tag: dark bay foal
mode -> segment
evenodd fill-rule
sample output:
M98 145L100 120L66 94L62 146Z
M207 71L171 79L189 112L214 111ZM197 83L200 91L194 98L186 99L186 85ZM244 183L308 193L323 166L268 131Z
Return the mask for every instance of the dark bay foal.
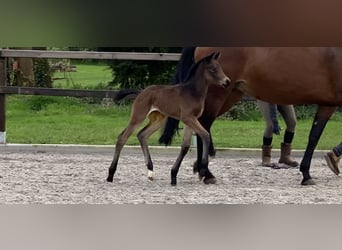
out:
M156 85L150 86L143 90L136 98L132 107L130 120L128 125L119 136L115 149L114 157L109 170L107 181L112 182L116 171L120 153L127 140L137 127L143 123L147 117L150 122L138 132L137 136L141 145L148 171L148 179L153 180L154 176L153 169L153 165L146 140L163 125L166 117L172 117L178 119L184 123L184 137L180 153L173 166L171 172L171 184L176 186L177 180L177 174L182 161L190 147L192 133L194 132L203 140L202 167L202 175L204 178L203 182L209 182L213 179L208 169L208 149L210 140L209 134L202 126L198 120L202 113L204 108L204 103L209 84L216 84L226 88L229 84L229 89L233 88L228 77L224 73L220 65L217 60L221 54L213 53L197 62L190 71L186 82L182 84L171 85Z

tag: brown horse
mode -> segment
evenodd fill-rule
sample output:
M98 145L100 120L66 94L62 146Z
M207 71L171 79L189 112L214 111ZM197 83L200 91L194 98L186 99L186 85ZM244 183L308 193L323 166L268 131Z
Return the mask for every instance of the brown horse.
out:
M219 61L224 71L236 85L232 92L227 92L214 86L209 87L205 103L205 108L199 120L207 132L216 118L228 110L246 94L270 103L281 104L318 104L318 109L310 133L306 150L300 165L300 170L303 176L302 185L311 185L315 184L310 175L310 166L313 153L327 122L338 106L342 106L342 48L326 47L247 47L243 48L233 47L198 47L193 50L194 61L197 61L213 51L221 51L221 57ZM163 142L169 143L170 138L161 138ZM198 151L201 151L201 143L198 143ZM204 166L199 164L200 169Z
M141 145L148 171L148 178L153 181L153 165L147 143L147 139L164 124L166 117L169 116L181 120L185 125L183 142L181 147L181 151L171 171L171 184L176 185L177 181L176 179L179 168L184 157L189 150L192 132L195 132L201 139L203 143L203 156L200 161L208 166L208 148L210 140L208 132L202 127L198 120L202 113L204 106L204 102L209 84L214 84L220 88L227 87L230 82L229 78L225 75L217 60L220 54L215 52L200 59L191 69L186 83L171 86L167 85L156 85L150 86L145 89L138 95L133 103L130 120L128 125L119 136L116 144L114 157L109 170L107 181L112 182L118 163L120 153L127 140L137 127L148 117L149 123L142 129L138 132L137 136ZM209 183L213 180L210 175L203 181ZM227 88L232 90L232 87Z

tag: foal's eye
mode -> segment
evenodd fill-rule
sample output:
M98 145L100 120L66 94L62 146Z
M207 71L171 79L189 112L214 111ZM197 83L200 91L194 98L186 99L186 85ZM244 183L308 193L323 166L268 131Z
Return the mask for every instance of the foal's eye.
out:
M212 68L208 70L212 73L216 73L217 72L216 68Z

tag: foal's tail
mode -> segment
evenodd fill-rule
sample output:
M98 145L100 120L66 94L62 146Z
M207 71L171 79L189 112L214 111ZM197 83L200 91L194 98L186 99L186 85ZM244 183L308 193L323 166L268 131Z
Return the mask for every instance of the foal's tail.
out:
M141 90L135 89L121 89L123 90L119 90L116 95L114 99L115 102L118 102L123 99L129 96L130 96L130 99L135 99L137 95L141 92Z
M171 84L185 83L188 79L187 79L189 71L189 70L194 63L194 55L196 47L186 47L184 48L183 48L181 57L177 65L176 72L172 80ZM173 137L178 130L179 128L179 120L169 117L168 117L162 134L159 139L159 143L161 144L165 144L167 146L171 144L172 142Z

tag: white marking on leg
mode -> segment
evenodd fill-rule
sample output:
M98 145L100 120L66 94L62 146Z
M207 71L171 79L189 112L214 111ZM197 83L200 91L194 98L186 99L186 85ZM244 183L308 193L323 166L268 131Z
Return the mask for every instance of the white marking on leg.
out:
M6 132L0 132L0 144L6 144Z
M152 181L154 178L154 172L150 170L148 170L148 179Z

